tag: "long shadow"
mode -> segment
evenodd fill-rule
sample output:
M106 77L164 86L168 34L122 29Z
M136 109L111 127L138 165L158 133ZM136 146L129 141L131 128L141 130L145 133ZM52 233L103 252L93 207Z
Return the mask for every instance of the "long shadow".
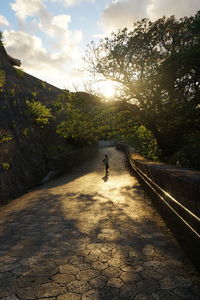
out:
M70 175L55 180L24 196L19 205L16 203L14 211L5 210L5 218L0 221L0 300L12 295L14 300L41 299L48 298L53 300L74 299L88 299L110 300L115 299L164 299L182 299L184 293L188 295L186 299L196 299L200 291L199 282L195 272L191 274L192 268L161 220L158 215L151 207L149 200L145 198L140 186L123 186L119 191L119 201L113 198L113 193L93 192L61 191L63 185L87 174L92 168L86 169L84 164ZM59 186L60 192L56 193L53 188Z

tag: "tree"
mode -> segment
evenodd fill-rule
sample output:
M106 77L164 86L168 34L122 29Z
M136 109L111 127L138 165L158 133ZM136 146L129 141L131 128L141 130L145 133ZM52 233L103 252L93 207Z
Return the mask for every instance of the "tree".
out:
M98 97L82 92L73 93L66 91L62 94L61 94L55 103L56 115L56 119L59 120L57 127L57 133L66 139L71 143L80 146L89 143L97 141L98 137L97 122L97 112L100 107L100 100Z
M134 105L134 111L133 118L139 118L141 125L143 125L153 133L162 152L164 157L168 157L178 150L182 145L184 139L182 138L189 128L197 128L197 122L193 120L197 119L197 106L199 102L199 58L199 46L200 40L199 32L200 24L199 26L200 12L196 16L188 18L187 17L177 20L173 16L169 18L164 17L153 22L145 19L135 23L131 31L126 28L115 33L112 33L110 38L102 39L98 45L92 42L87 51L85 59L88 64L90 72L121 84L122 88L121 98L126 101Z

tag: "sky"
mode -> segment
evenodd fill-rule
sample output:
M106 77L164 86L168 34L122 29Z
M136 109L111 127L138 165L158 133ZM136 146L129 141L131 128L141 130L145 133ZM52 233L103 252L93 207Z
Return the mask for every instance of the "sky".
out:
M112 32L128 26L145 17L154 20L164 15L168 16L175 15L177 18L194 15L200 8L200 0L0 0L0 29L3 33L5 47L8 53L22 62L21 68L26 72L33 75L58 87L72 90L83 90L89 87L88 83L91 79L84 69L83 58L87 45L92 41L97 41L101 38L107 36ZM98 89L106 96L111 96L113 92L113 86L111 82L103 82L93 86Z

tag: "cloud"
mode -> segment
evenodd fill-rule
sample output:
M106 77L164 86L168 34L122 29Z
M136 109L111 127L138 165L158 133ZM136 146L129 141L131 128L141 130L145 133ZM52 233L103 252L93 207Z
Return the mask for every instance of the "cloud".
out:
M9 26L9 22L8 21L4 16L0 15L0 26Z
M19 20L19 23L21 31L31 33L31 31L39 33L41 31L53 40L48 40L49 45L58 51L61 51L64 46L69 49L74 50L75 44L79 43L82 38L82 33L80 30L72 31L69 29L69 25L71 22L71 16L66 14L58 15L55 16L50 13L47 7L43 4L44 0L17 0L13 3L11 3L11 6ZM28 17L34 17L31 21L25 19Z
M47 18L48 20L49 15L48 11L46 7L43 2L45 1L43 0L15 0L15 2L14 3L10 3L10 5L13 11L15 11L16 16L21 19L24 20L28 17L36 15L39 15L40 17Z
M196 14L199 9L200 11L200 4L199 0L183 0L185 1L179 0L175 0L177 1L171 0L151 0L152 4L149 6L149 10L148 13L149 17L154 19L160 17L164 15L169 16L174 15L178 18L180 18L186 16L191 16Z
M104 9L101 20L100 22L103 27L105 31L113 31L120 28L123 28L130 25L134 22L138 20L147 16L147 12L148 6L150 1L148 0L128 0L124 1L114 1Z
M153 20L163 16L164 15L168 16L175 15L177 18L194 15L200 8L200 4L199 0L163 0L113 0L104 10L101 17L100 24L106 32L112 31L129 26L135 22L143 18L149 18Z
M39 28L46 34L53 38L59 37L59 39L63 37L67 32L68 34L68 28L71 21L71 16L69 15L64 15L64 14L62 15L52 16L47 23L43 18L40 18L40 22L38 24Z
M95 0L50 0L53 2L59 2L65 5L66 6L73 6L78 4L82 2L95 2Z
M55 57L55 55L48 53L44 47L43 47L41 39L35 36L30 35L27 33L20 31L8 30L10 31L6 30L4 32L4 38L6 46L6 48L11 55L14 55L21 59L25 68L32 68L36 66L41 69L42 69L49 65L54 66L60 67L60 61L62 58Z
M71 81L75 81L79 74L74 71L74 65L79 63L83 54L79 46L79 44L82 39L82 32L79 30L70 30L71 16L67 14L54 15L49 11L48 7L44 5L45 0L15 0L15 2L11 3L11 7L15 12L16 17L18 18L19 30L5 30L3 34L6 48L9 54L21 60L24 71L33 75L41 79L49 82L59 87L72 88Z
M11 55L21 60L22 64L22 68L27 72L35 76L43 79L57 85L61 87L64 82L64 78L67 78L67 73L72 69L75 62L80 58L81 54L77 45L72 43L67 46L68 47L61 48L59 52L51 52L46 50L43 44L41 39L36 36L20 31L9 30L5 30L3 34L7 52Z

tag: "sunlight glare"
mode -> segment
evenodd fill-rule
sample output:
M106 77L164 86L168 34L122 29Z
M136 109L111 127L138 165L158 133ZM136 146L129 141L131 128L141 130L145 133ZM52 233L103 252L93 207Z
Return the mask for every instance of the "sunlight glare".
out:
M114 96L115 90L114 83L111 81L107 81L103 82L101 86L102 94L107 98L112 98Z

